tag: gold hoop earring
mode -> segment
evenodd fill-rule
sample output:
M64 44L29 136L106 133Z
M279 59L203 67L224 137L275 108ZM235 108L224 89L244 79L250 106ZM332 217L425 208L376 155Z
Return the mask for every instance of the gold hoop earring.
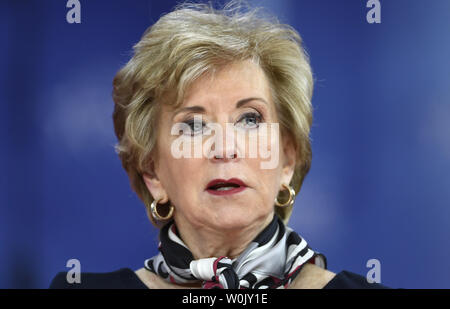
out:
M286 202L282 203L281 204L278 200L278 195L277 198L275 200L275 205L279 207L288 207L293 205L295 197L295 192L293 188L283 183L282 185L285 189L289 191L289 198Z
M158 212L157 209L157 205L158 203L161 199L157 200L153 200L152 204L151 202L151 207L150 207L152 215L154 219L160 221L164 221L169 219L172 217L174 209L174 205L170 205L169 213L165 216L161 216Z

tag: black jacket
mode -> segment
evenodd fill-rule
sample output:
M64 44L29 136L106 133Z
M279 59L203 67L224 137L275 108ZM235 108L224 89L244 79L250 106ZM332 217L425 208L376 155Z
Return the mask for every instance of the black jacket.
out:
M123 268L116 271L107 273L81 273L81 283L68 283L66 279L66 272L59 272L52 281L50 285L50 289L147 289L147 287L138 277L133 270L127 268ZM323 289L385 289L386 287L380 284L367 282L366 278L348 271L340 271Z

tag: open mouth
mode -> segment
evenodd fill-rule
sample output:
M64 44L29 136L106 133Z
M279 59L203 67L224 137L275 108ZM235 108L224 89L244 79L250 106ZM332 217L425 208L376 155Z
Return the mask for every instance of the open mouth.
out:
M246 189L247 187L245 183L239 179L235 178L231 178L233 179L226 180L220 179L216 179L208 183L206 190L208 192L215 195L221 195L234 194L242 191Z
M208 190L224 191L231 190L231 189L240 187L239 185L231 183L221 183L208 187Z

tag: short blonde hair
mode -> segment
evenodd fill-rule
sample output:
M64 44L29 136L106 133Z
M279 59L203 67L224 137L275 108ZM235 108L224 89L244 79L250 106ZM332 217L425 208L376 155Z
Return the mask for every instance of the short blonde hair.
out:
M144 203L151 222L157 225L149 211L153 198L145 185L142 176L147 168L152 151L155 147L158 127L157 121L161 104L180 105L183 99L183 95L194 81L205 73L210 73L221 67L236 61L252 60L259 64L268 78L277 112L283 138L287 135L291 138L296 150L296 166L291 185L298 194L304 179L310 168L312 156L309 135L312 122L312 105L313 79L308 57L302 46L302 39L295 29L279 22L256 8L250 9L238 1L233 1L220 9L216 9L210 4L186 3L177 6L174 11L162 16L157 22L146 30L141 39L134 47L134 54L130 61L118 72L113 81L113 97L115 104L113 115L115 132L118 139L116 148L124 168L128 174L132 188ZM275 212L286 224L293 209L276 207ZM169 90L176 94L168 99ZM280 196L280 200L284 200L284 190Z

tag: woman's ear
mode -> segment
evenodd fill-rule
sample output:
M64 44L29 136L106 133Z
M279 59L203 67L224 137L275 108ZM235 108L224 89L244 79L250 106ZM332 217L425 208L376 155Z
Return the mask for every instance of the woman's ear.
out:
M161 182L157 175L155 167L154 161L151 161L148 165L148 170L142 174L144 183L154 199L160 201L159 203L165 204L168 200L168 195Z
M283 184L289 185L291 181L295 171L296 161L296 149L290 135L286 134L282 140L282 168L281 183Z

